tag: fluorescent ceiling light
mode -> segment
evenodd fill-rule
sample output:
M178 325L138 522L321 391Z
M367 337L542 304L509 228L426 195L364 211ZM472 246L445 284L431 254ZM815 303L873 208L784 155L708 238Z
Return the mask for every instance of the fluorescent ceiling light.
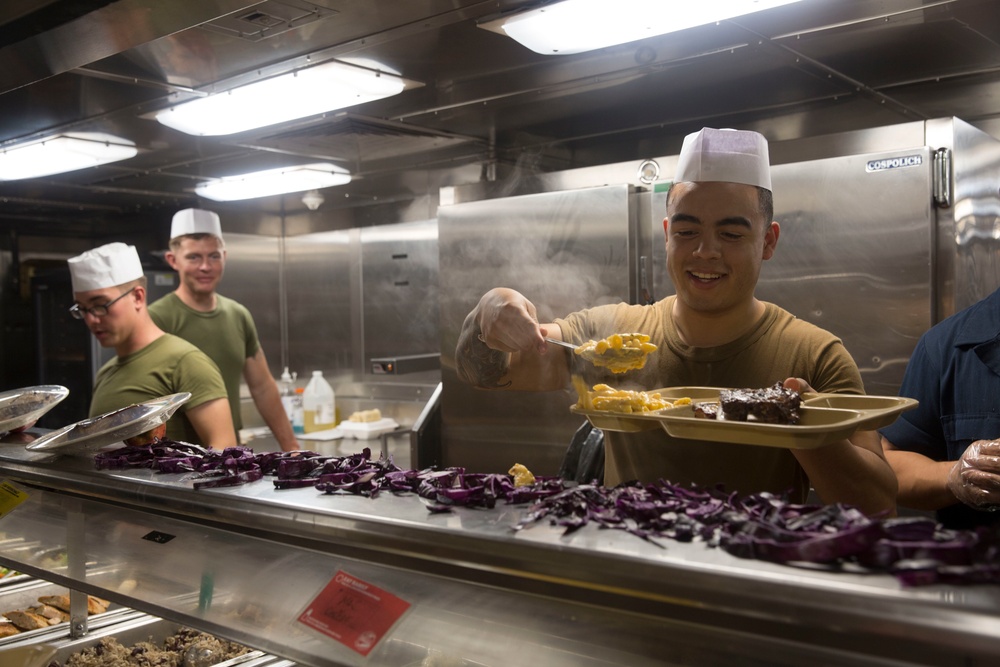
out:
M226 135L297 119L388 97L402 92L407 86L407 80L392 74L333 61L281 75L183 103L156 113L155 118L165 125L192 135Z
M656 0L564 0L549 5L482 24L483 28L506 35L539 54L573 54L639 40L752 13L795 2L800 0L692 0L687 2Z
M0 181L19 180L73 171L131 158L138 152L134 142L104 133L77 132L55 135L0 150Z
M315 163L268 170L226 177L196 185L195 190L199 196L218 201L230 201L262 197L302 191L314 190L348 183L352 180L348 171L330 163Z

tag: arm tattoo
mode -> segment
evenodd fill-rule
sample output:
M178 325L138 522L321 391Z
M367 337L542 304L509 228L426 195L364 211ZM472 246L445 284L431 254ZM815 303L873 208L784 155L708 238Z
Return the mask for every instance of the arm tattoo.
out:
M507 353L490 348L478 338L480 333L478 326L463 327L456 350L456 364L459 377L465 382L474 386L486 389L498 389L508 387L511 382L501 383L501 378L509 371L509 357Z

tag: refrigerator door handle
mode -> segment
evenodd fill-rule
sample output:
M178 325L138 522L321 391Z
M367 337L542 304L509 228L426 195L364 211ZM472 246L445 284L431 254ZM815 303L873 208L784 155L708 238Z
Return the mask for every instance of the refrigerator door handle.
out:
M938 148L933 155L933 191L934 201L937 206L943 208L947 208L951 206L952 193L951 180L951 151L947 148Z

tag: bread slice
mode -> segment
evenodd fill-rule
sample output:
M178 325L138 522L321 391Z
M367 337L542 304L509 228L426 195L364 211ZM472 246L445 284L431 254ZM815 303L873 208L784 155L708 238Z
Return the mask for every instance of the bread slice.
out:
M31 607L26 610L40 615L48 619L49 619L50 624L57 624L69 620L70 617L68 613L49 605L42 604Z
M99 614L106 611L110 603L109 601L93 596L88 596L88 614Z
M0 623L0 638L14 635L20 633L20 630L13 623L8 620L2 620Z
M50 627L49 619L31 612L22 610L5 611L3 615L13 623L20 630L27 631Z
M51 595L49 596L40 596L37 601L44 605L48 605L67 613L70 612L70 595ZM93 596L88 596L87 600L88 614L97 614L105 612L110 604L109 601Z
M70 611L70 599L69 595L50 595L46 596L41 596L38 598L38 602L44 605L48 605L67 613Z

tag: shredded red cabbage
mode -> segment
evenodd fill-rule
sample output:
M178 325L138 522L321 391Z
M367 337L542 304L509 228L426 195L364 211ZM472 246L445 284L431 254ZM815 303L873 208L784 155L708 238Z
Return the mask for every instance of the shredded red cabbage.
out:
M654 484L626 483L613 488L592 484L575 484L556 477L537 477L534 484L516 487L512 475L468 473L464 468L402 470L389 459L372 459L370 449L343 457L323 456L310 451L254 453L247 447L232 447L221 452L170 440L161 440L154 444L127 447L95 456L98 469L152 468L165 473L193 472L195 489L234 486L272 476L275 489L314 487L325 494L376 497L382 492L419 496L431 513L448 512L457 507L491 509L500 501L510 504L532 503L513 530L521 530L546 519L569 534L591 523L601 528L622 530L655 544L661 539L703 542L738 557L838 569L891 573L906 586L970 583L1000 583L1000 530L987 528L965 531L948 530L929 518L871 518L851 506L794 504L775 494L760 493L741 496L721 489L676 485L662 480Z
M907 587L937 583L1000 583L1000 530L987 528L966 531L948 530L929 518L913 517L883 519L868 517L855 508L837 504L824 506L795 504L773 494L761 493L742 496L722 490L680 486L661 481L647 486L633 482L610 489L594 485L579 485L542 499L531 506L515 528L519 530L546 519L570 533L591 522L602 528L619 528L657 544L656 538L705 542L708 546L721 548L734 556L790 564L823 565L830 569L891 573Z

